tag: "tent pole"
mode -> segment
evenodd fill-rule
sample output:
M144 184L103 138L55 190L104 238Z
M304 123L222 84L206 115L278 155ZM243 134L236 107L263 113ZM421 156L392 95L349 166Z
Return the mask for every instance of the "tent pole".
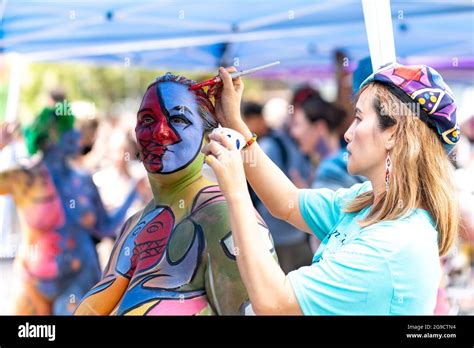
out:
M21 75L24 68L24 62L18 54L12 54L7 58L11 65L9 82L8 89L7 101L5 117L5 122L12 122L16 121L18 108L20 89L21 91Z
M390 0L362 0L363 11L372 65L373 71L377 70L382 66L387 64L396 62L396 58L394 38L391 15Z
M18 236L18 230L19 224L15 204L11 196L0 197L0 258L4 257L9 258L13 257L17 246L18 238L12 238ZM18 112L19 96L21 88L21 77L24 67L24 62L21 56L14 54L6 57L11 65L6 109L4 122L12 122L16 121ZM4 170L14 165L18 162L17 146L13 144L6 147L2 150L0 170Z

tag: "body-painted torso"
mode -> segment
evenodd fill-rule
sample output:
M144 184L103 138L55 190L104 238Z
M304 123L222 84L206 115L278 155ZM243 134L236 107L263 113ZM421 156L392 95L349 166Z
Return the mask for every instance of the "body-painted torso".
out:
M48 298L53 298L61 292L61 288L67 285L65 279L69 278L80 271L82 267L86 267L91 274L87 277L85 287L89 286L95 282L100 275L100 271L94 246L90 234L95 227L96 217L94 206L93 183L88 177L71 170L67 176L61 176L41 161L28 168L18 170L13 187L13 196L15 200L22 225L22 241L16 259L16 264L26 278L34 282L42 294Z
M117 309L117 314L140 314L159 315L174 314L189 315L212 311L207 298L205 288L202 255L206 246L204 232L201 225L193 221L193 214L179 219L168 206L158 206L143 214L135 226L131 229L120 245L120 249L115 271L121 275L130 279L129 285ZM220 196L214 197L218 201ZM198 272L200 276L194 277Z
M115 282L128 282L124 292L112 314L125 315L195 315L242 314L249 310L247 295L238 271L230 228L227 205L218 186L201 185L194 188L183 201L189 200L192 204L186 208L150 205L142 212L137 214L128 221L114 248L111 259L104 273L103 279L88 293L87 297L93 297L111 286ZM260 217L261 231L268 241L269 249L273 248L269 233Z

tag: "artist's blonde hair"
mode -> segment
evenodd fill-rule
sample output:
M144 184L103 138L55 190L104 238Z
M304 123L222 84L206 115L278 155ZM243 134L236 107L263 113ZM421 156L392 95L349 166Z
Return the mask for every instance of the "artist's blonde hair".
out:
M364 220L359 221L360 226L365 227L381 221L394 220L415 208L422 208L427 210L431 215L435 223L438 234L439 255L445 255L449 250L458 232L460 216L457 198L452 175L452 167L442 145L434 131L429 128L416 114L413 108L406 105L390 91L388 87L382 84L374 82L363 87L356 98L369 88L374 88L374 107L377 113L379 128L383 130L389 127L395 126L394 141L394 147L390 150L391 166L390 182L388 192L384 193L383 197ZM372 190L357 196L346 208L346 212L357 212L374 203L374 195Z

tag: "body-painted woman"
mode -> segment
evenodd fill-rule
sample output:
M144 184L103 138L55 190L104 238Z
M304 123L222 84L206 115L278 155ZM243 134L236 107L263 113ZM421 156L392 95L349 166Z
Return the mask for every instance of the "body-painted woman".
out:
M33 157L27 165L0 172L0 194L10 194L16 203L22 227L22 239L14 264L17 279L13 305L13 313L20 315L72 314L79 301L84 295L100 278L100 268L92 236L99 238L106 236L113 236L123 219L126 211L134 199L135 193L132 191L122 207L112 217L106 213L96 187L90 176L74 169L68 164L68 159L78 153L79 133L73 128L74 116L57 115L56 110L52 108L45 108L31 126L25 131L25 139L30 155L40 151L41 155ZM0 149L7 145L8 133L3 125Z
M202 177L201 172L204 158L200 150L206 142L205 135L217 125L214 116L214 108L207 95L201 90L193 92L188 89L193 81L169 74L160 78L147 89L137 116L136 132L139 148L139 155L147 171L154 198L147 207L130 218L123 227L101 281L90 290L77 309L76 314L161 315L202 315L243 314L251 312L247 294L239 274L235 256L238 250L234 249L227 204L218 186ZM273 245L266 224L258 217L261 237L266 241L268 249L273 252Z

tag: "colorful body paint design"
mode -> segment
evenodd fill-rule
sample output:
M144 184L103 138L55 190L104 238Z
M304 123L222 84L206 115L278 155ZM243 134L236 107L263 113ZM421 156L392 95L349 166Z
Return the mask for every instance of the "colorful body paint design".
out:
M18 279L14 309L14 314L72 314L80 299L100 278L100 268L92 236L99 238L106 236L113 236L117 227L123 220L126 211L134 198L134 192L130 195L124 205L113 217L106 213L96 187L89 176L78 172L69 167L67 157L77 151L78 134L75 130L63 133L58 144L50 146L45 152L41 160L26 167L17 168L0 173L0 194L11 194L17 206L23 233L22 242L15 260L15 267Z
M177 221L168 229L175 215L169 207L153 207L153 203L142 212L138 213L129 219L114 247L110 261L104 273L104 277L84 298L76 313L81 314L156 315L196 315L247 314L252 313L246 292L240 277L235 256L235 250L231 236L227 204L217 186L204 186L195 195L191 210L181 221ZM260 216L256 212L262 232L267 240L269 251L275 255L271 238L269 232ZM147 253L136 254L135 250L145 250L142 241L149 238L150 234L156 234L153 239L158 243L146 246ZM161 222L159 229L152 228ZM166 246L162 247L161 241L166 241Z

